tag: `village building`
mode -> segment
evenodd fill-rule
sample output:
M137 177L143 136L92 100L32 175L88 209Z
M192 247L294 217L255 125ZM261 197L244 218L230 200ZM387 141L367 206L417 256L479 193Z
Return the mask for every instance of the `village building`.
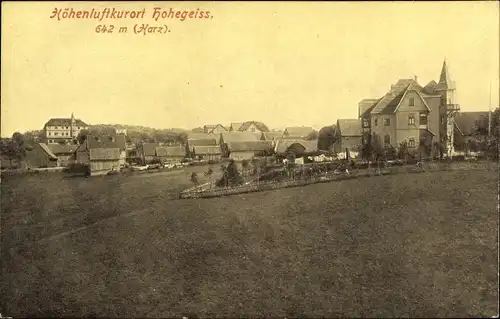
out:
M481 137L486 137L488 134L487 129L488 131L489 112L461 112L455 116L455 129L454 136L455 151L458 153L473 153L477 152L479 144L481 141Z
M191 152L191 155L196 159L206 161L217 161L221 160L222 154L222 153L221 149L219 145L215 146L194 146Z
M76 162L80 164L88 166L90 176L105 175L113 171L120 171L120 149L116 142L116 139L112 136L96 136L88 135L84 142L80 145L76 151Z
M318 140L290 139L281 139L277 141L274 150L279 161L284 161L282 160L287 159L293 155L294 161L297 164L303 164L309 161L309 162L314 161L314 157L315 158L323 153L318 148Z
M52 153L48 146L44 143L36 143L31 149L26 151L26 155L24 161L27 168L39 168L58 167L58 159L56 155Z
M53 144L62 142L71 143L77 139L77 137L81 130L88 130L89 125L79 119L76 119L72 113L70 118L52 118L47 122L45 124L43 129L44 135L44 140L46 140L48 144Z
M229 127L229 131L232 132L249 132L256 133L269 132L269 128L263 123L258 121L248 121L244 122L239 122L231 123Z
M227 157L236 161L251 160L255 158L261 157L265 157L271 155L273 151L272 144L270 141L265 141L255 140L253 141L230 141L224 144L226 147Z
M282 136L283 139L307 139L315 130L311 127L302 126L298 127L286 127L283 133Z
M155 155L154 159L162 163L168 163L170 164L181 163L187 156L186 150L184 146L159 146L155 148Z
M138 156L141 160L144 165L153 163L155 161L156 155L156 150L157 144L155 143L143 143L138 146L137 150L137 154Z
M346 154L346 150L349 150L350 155L353 157L357 157L359 153L360 149L362 145L362 138L361 119L338 119L335 129L335 133L337 137L337 140L334 144L334 150L337 155L342 158L345 158Z
M361 122L363 135L367 137L362 140L372 143L374 139L378 140L383 147L391 146L395 148L399 147L402 143L406 143L410 151L418 151L422 154L430 155L430 151L438 147L443 147L449 155L453 152L454 120L456 114L460 109L455 96L456 84L451 80L445 60L443 64L438 84L432 80L424 87L420 86L416 77L412 79L399 79L384 96L378 99L363 99L358 106L358 112Z
M79 145L73 144L67 144L63 145L56 143L58 144L49 144L47 145L50 150L53 154L57 156L58 160L58 166L62 166L65 167L75 163L76 157L75 158L75 153Z
M223 132L228 132L228 129L227 129L223 126L221 124L218 124L214 125L205 125L203 129L203 132L207 134L219 134Z
M234 131L235 132L221 133L220 136L219 142L223 156L224 157L228 157L229 155L228 143L233 142L242 142L257 141L261 141L261 133L246 132Z

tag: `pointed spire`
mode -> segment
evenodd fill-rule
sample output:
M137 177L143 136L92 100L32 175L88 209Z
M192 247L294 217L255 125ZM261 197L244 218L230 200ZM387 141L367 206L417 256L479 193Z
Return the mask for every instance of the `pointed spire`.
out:
M452 84L452 83L448 70L446 62L446 58L445 57L440 75L439 84L443 84L450 88L451 88Z

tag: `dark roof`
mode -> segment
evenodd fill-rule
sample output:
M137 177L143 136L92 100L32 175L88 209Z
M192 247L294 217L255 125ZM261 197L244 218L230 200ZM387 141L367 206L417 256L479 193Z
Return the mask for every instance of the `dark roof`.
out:
M275 147L275 149L276 153L281 154L285 153L293 144L298 144L302 145L305 149L305 153L313 153L317 151L318 151L318 140L314 140L294 139L279 139Z
M116 142L117 145L120 150L125 150L126 148L126 138L125 134L121 133L115 136Z
M423 92L427 94L434 94L437 84L434 80L432 80L423 88Z
M120 152L119 148L115 147L117 148L91 148L89 154L90 160L119 160L120 156Z
M162 157L182 157L186 156L186 151L185 147L181 146L169 146L165 147L156 147L155 150L157 156Z
M215 155L221 154L221 150L220 146L194 146L196 147L193 147L195 155L206 155L210 154Z
M240 128L244 123L245 122L234 122L229 125L229 129L232 129L234 131L238 131Z
M55 154L71 154L75 152L79 145L65 144L67 145L55 144L49 144L48 147L54 155Z
M44 125L47 126L71 126L71 118L52 118ZM78 126L88 126L86 123L79 119L75 119L75 125Z
M217 145L218 143L219 135L206 133L199 133L189 132L187 138L188 143L190 146L199 145Z
M267 151L272 149L272 143L269 141L234 141L228 143L228 148L230 152L243 152L247 151L250 152L263 151Z
M455 87L455 84L451 79L448 69L447 64L446 66L446 61L444 61L443 64L441 72L439 81L438 83L441 88L452 89L456 88Z
M268 132L269 130L269 129L264 123L256 121L249 121L245 122L240 126L238 130L241 131L246 131L253 123L260 131L264 132Z
M156 143L143 143L142 146L142 154L145 156L155 156L156 154L155 147L156 149L157 145Z
M285 130L283 134L283 138L304 138L314 131L313 127L308 127L303 126L299 127L289 127L285 128Z
M261 133L260 133L234 131L232 132L225 132L221 133L221 136L224 143L240 141L260 141L261 135Z
M391 86L391 90L382 97L371 110L370 114L393 114L407 91L411 90L416 91L420 96L423 89L414 79L400 79L396 84Z
M358 115L361 117L368 115L372 111L375 106L381 99L363 99L363 100L358 103L361 104L368 105L372 104L362 113Z
M51 152L51 151L47 145L43 143L38 143L38 145L47 155L50 159L57 160L57 156Z
M457 127L463 135L470 135L474 133L477 126L479 124L483 121L487 121L489 116L489 112L461 112L456 114L454 119Z
M337 128L340 132L342 137L343 136L360 136L362 135L361 128L361 120L359 119L338 119L337 124Z

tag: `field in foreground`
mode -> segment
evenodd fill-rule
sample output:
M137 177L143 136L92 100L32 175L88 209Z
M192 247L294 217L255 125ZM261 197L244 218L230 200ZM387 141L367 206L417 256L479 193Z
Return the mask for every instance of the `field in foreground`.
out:
M212 199L175 200L178 189L189 185L187 173L107 177L96 179L63 179L57 176L18 178L2 181L2 306L0 313L15 317L99 316L114 317L237 317L277 316L334 317L439 317L492 316L497 314L497 249L496 174L490 171L458 171L375 177Z

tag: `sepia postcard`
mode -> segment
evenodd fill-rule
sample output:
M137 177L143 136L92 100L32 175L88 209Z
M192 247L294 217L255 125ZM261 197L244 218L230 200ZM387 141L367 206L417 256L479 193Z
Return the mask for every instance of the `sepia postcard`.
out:
M159 1L66 1L3 1L1 15L0 261L0 318L499 318L500 108L499 1L402 2L334 1L329 2Z

